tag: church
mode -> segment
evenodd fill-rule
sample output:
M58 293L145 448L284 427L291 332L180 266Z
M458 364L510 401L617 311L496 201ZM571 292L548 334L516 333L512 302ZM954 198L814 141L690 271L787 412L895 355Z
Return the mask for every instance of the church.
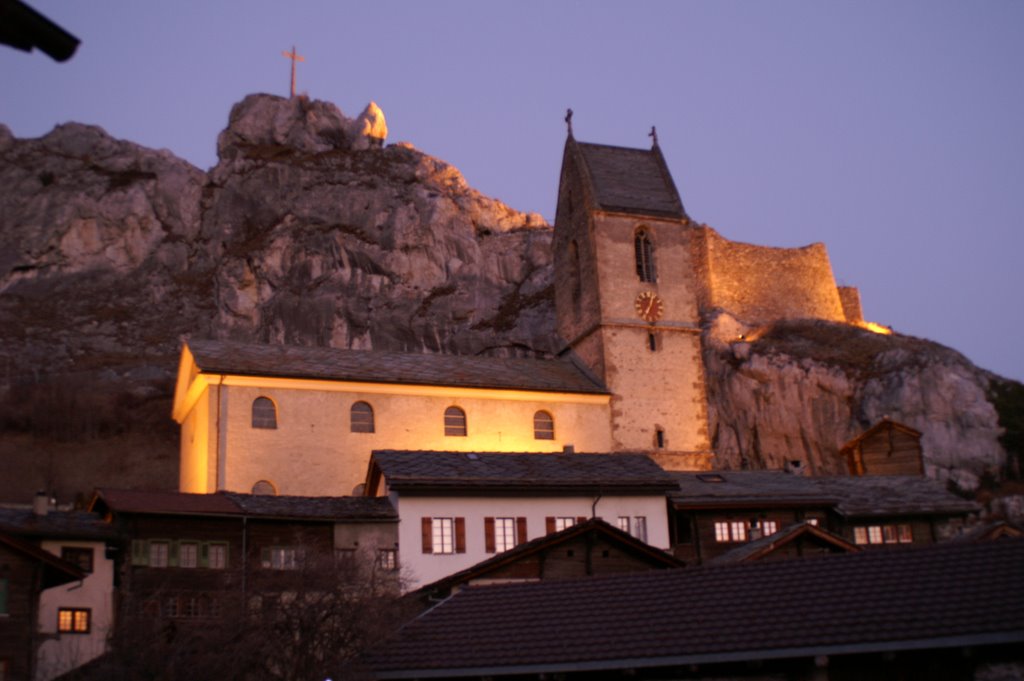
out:
M857 289L836 286L823 244L785 250L732 242L689 218L656 139L649 150L576 142L570 125L563 157L554 230L555 304L560 353L549 359L452 356L191 340L182 349L172 415L181 426L179 491L201 493L222 491L311 496L361 494L372 452L381 449L464 452L535 452L647 453L666 470L707 470L715 466L708 430L707 401L701 342L702 327L713 313L727 312L740 330L780 319L809 318L863 325Z

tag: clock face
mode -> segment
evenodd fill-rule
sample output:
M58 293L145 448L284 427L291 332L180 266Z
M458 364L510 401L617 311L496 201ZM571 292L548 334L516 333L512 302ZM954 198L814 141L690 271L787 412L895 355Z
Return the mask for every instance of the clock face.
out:
M655 293L648 291L643 291L635 298L635 309L639 317L649 322L654 322L661 318L664 310L664 304L661 298Z

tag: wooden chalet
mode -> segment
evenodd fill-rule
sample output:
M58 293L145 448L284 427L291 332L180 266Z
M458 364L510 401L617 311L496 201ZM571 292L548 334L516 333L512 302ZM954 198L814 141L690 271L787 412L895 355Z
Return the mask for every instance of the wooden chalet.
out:
M779 471L710 471L706 472L673 472L679 488L669 494L674 556L690 564L700 564L797 523L806 523L838 536L847 542L867 548L930 544L955 534L956 526L981 507L949 492L939 482L919 476L860 476L810 477Z
M886 418L847 443L840 449L840 456L845 457L850 475L924 475L924 470L921 443L922 432Z
M501 583L563 579L682 567L683 563L666 551L655 548L624 531L598 518L591 518L561 531L539 537L498 554L471 567L424 586L411 593L411 597L421 599L424 603L441 600L466 587Z
M791 559L834 554L860 552L862 548L831 532L806 522L801 522L782 529L773 534L752 540L709 561L708 565L719 565L744 562Z

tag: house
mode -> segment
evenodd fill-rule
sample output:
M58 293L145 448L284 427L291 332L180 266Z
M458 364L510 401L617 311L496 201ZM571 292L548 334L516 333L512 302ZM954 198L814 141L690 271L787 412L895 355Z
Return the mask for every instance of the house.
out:
M839 536L808 522L800 522L768 535L748 541L708 561L708 565L720 565L743 562L770 560L779 560L845 553L854 553L862 550L862 547L853 544Z
M797 561L755 562L677 570L661 570L583 579L466 588L406 625L395 640L378 648L367 660L378 679L472 678L561 679L617 678L652 679L745 679L764 681L786 678L832 680L905 678L947 680L1020 677L1024 664L1024 541L1009 538L998 542L952 543L886 552L867 551Z
M599 518L592 518L559 531L527 541L472 566L417 589L409 596L420 599L426 604L441 600L466 587L522 581L538 581L548 579L565 579L657 569L680 568L684 565L665 550L657 549Z
M647 456L567 453L561 454L436 452L382 450L373 452L364 488L369 497L389 497L399 516L398 530L404 571L413 588L437 581L526 542L599 517L654 547L666 550L670 547L664 494L675 487L676 481Z
M924 469L921 442L921 432L902 424L885 418L860 435L843 445L839 454L846 459L847 467L851 475L924 475Z
M77 565L56 556L21 538L0 529L0 679L35 679L38 669L36 655L43 635L39 631L42 594L70 583L81 583L86 576ZM87 620L80 623L72 611L68 624L70 629L87 626Z
M676 556L690 564L706 562L747 542L774 534L784 527L803 522L817 526L856 545L872 548L896 545L928 544L951 536L968 515L979 512L980 507L949 492L939 482L919 476L810 477L783 471L707 471L703 472L673 472L679 488L669 494L673 527L673 549Z
M471 357L244 344L213 341L190 341L182 350L173 414L181 427L180 491L195 493L225 491L310 496L348 496L363 481L372 449L414 449L555 452L567 444L599 452L610 449L609 392L580 367L568 361L509 358Z
M100 489L93 500L90 509L107 517L123 539L121 597L125 619L139 617L173 622L179 627L214 625L239 613L249 597L289 588L289 580L300 580L310 568L360 564L397 574L396 515L387 500L358 497L319 498L230 494L196 494Z
M34 613L36 617L34 639L35 659L32 678L45 681L88 662L106 651L108 638L114 624L115 559L117 542L114 531L97 516L79 511L59 510L52 508L46 495L40 492L31 508L0 508L0 530L49 554L77 566L81 573L79 578L46 589L39 594Z

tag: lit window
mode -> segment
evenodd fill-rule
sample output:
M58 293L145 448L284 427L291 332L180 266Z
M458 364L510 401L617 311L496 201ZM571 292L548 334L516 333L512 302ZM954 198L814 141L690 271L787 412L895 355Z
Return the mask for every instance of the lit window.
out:
M654 259L654 252L653 243L645 229L637 230L634 243L635 247L636 272L641 282L656 282L656 271Z
M207 564L210 569L226 569L227 565L227 544L209 544L207 548L207 553L208 557Z
M883 540L882 529L880 526L868 526L868 540L870 544L881 544Z
M149 543L149 567L167 567L169 558L169 543L165 541L154 541Z
M465 412L459 407L452 406L446 409L444 415L444 424L445 436L463 437L467 436L467 425Z
M891 525L887 525L882 527L884 543L889 544L898 543L897 530L895 526Z
M264 397L257 397L252 404L252 427L264 429L277 429L277 420L276 407L271 399Z
M179 545L179 566L183 568L194 568L198 567L199 561L199 545L194 542L184 542Z
M747 523L744 521L718 521L714 523L716 542L742 542L747 540Z
M727 522L719 521L714 523L716 542L726 542L730 541L729 526Z
M432 518L432 553L439 554L450 554L455 552L454 541L454 522L453 518Z
M350 430L354 433L375 433L374 414L372 407L367 402L360 401L353 404L350 411Z
M908 524L900 524L898 527L898 539L899 543L912 543L913 539L911 526Z
M777 528L777 522L770 520L762 520L761 523L762 531L764 536L768 536L774 534L778 531Z
M90 629L91 610L82 608L60 608L58 611L58 632L63 633L89 633Z
M261 550L261 567L269 569L280 570L293 570L298 568L300 555L300 551L293 547L268 547Z
M555 531L561 531L573 527L576 523L576 518L572 517L555 517L554 519Z
M737 542L746 541L747 537L747 524L743 521L732 521L729 523L730 527L730 531L733 541Z
M806 523L812 526L818 527L819 525L819 519L817 518L811 518L806 520Z
M540 440L555 440L554 429L554 420L550 413L543 411L537 411L534 416L534 438Z
M397 549L380 549L378 552L378 567L383 570L390 571L396 570L398 566L397 561Z
M277 493L275 486L270 481L264 480L260 480L253 485L252 490L252 494L257 495L275 496Z
M632 532L633 536L641 541L646 542L647 540L647 528L646 517L642 516L633 517L633 530Z
M78 566L84 572L88 574L93 572L93 549L82 547L61 547L61 558Z
M619 516L617 519L617 527L624 532L630 532L630 520L629 516Z
M515 518L495 518L494 529L495 548L496 552L503 552L512 548L516 545L516 525Z

